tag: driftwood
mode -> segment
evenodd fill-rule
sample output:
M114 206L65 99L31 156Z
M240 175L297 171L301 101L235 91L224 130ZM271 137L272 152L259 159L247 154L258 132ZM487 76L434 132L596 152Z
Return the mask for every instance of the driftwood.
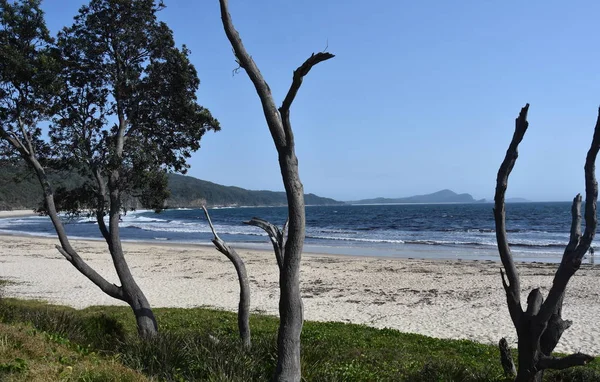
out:
M600 146L600 112L595 128L591 146L587 154L585 165L586 204L585 209L585 232L581 234L581 208L582 198L580 194L574 198L571 211L572 216L570 237L546 300L545 301L539 289L533 289L528 296L526 311L523 310L520 299L521 292L518 272L508 243L505 220L505 195L509 176L518 157L518 147L528 127L527 116L529 103L521 111L516 121L515 131L504 160L498 172L495 199L494 215L499 253L504 269L501 273L502 281L506 293L509 312L517 332L518 342L518 369L515 381L541 381L544 369L560 369L586 364L595 357L579 353L560 358L551 355L563 332L572 325L570 321L562 319L562 307L565 290L570 279L580 267L583 258L592 243L597 225L596 206L598 195L598 186L595 176L595 162Z
M252 82L260 99L266 121L277 150L280 167L287 198L289 222L288 236L285 245L285 256L279 259L280 263L280 298L279 303L280 323L278 335L278 354L275 380L280 381L297 382L301 381L300 348L300 336L303 324L303 310L300 292L300 264L305 232L305 215L303 186L299 177L298 162L295 152L294 137L290 121L290 108L304 78L315 65L333 57L331 53L323 52L313 54L299 67L294 72L291 86L280 108L277 108L268 85L254 61L245 48L238 33L233 24L229 12L227 0L219 0L221 16L225 32L232 46L239 66L244 69Z
M212 241L218 251L225 255L233 264L237 273L240 287L240 298L238 308L238 327L244 348L249 349L251 346L251 334L249 322L250 298L250 288L246 268L243 261L236 251L225 243L218 235L213 225L208 212L205 206L201 206L204 212L214 237Z

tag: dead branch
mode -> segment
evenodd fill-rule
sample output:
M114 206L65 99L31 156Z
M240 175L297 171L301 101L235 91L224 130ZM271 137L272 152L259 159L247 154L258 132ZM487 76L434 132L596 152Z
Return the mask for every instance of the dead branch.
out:
M591 145L586 157L585 169L586 191L585 232L581 235L581 194L575 197L572 204L570 238L555 276L551 288L545 301L539 289L533 289L527 298L527 308L524 313L520 301L520 291L519 278L506 235L505 216L505 194L509 177L518 156L518 147L528 127L527 116L529 103L521 111L516 121L515 132L498 173L496 189L494 214L499 254L506 272L506 280L501 269L502 282L506 293L509 311L517 332L519 356L519 366L516 381L541 380L543 370L550 368L559 369L585 364L594 357L580 353L561 358L550 356L564 331L571 326L571 322L561 317L565 289L570 279L580 267L583 257L588 250L594 237L597 226L596 203L598 196L598 187L595 176L595 162L600 146L600 112L597 120Z
M583 366L592 361L595 357L581 353L577 353L562 357L544 357L537 363L541 369L549 369L560 370L568 368L575 366Z
M495 220L497 242L501 260L505 270L508 283L503 280L506 292L509 311L514 324L518 325L519 320L523 312L520 301L520 285L518 272L514 263L511 251L509 246L506 232L505 211L505 195L508 183L508 178L515 164L518 157L518 145L522 140L528 127L527 116L529 105L528 103L522 109L518 117L515 122L515 131L505 157L498 172L497 179L495 198L494 216Z
M205 206L201 206L204 212L214 237L212 241L218 251L225 255L233 264L236 270L240 287L240 299L238 309L238 325L240 333L240 336L243 342L243 346L248 350L251 346L251 335L249 321L250 299L250 291L249 282L245 265L238 253L224 242L218 235L213 225L210 217L208 211Z
M286 231L289 219L285 223L282 230L273 224L263 219L254 217L249 221L244 222L244 224L255 226L260 228L264 230L267 234L273 246L276 258L277 264L281 271L283 265L285 254L285 243L284 232Z

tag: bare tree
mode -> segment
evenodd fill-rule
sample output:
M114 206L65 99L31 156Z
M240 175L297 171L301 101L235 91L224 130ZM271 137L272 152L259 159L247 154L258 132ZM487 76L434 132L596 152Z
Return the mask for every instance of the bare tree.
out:
M580 267L583 257L589 249L594 237L597 225L596 206L598 195L598 186L595 176L595 162L600 146L600 113L596 124L591 146L587 154L585 165L586 200L585 207L585 232L581 234L581 207L582 197L578 194L574 199L572 205L572 217L570 237L546 300L538 288L532 290L527 299L527 309L523 310L520 299L521 290L519 277L507 239L505 217L505 194L509 177L518 156L518 147L528 127L527 116L529 103L521 111L516 121L515 131L504 160L498 172L496 189L494 214L498 247L501 260L506 274L501 270L502 282L506 293L509 312L517 332L518 342L518 369L515 381L541 381L544 369L562 369L585 364L595 358L586 354L578 353L563 357L555 357L551 355L563 332L572 325L571 321L562 319L562 306L566 287L570 279Z
M225 243L218 235L213 225L208 212L205 206L201 206L204 212L214 237L212 241L218 251L224 254L233 264L236 270L240 287L240 298L238 308L238 326L243 344L244 348L249 349L251 346L251 334L249 322L250 296L250 288L246 269L243 261L236 251Z
M267 124L276 147L288 203L289 231L287 240L281 254L280 289L280 298L279 302L280 322L278 337L278 358L275 379L279 381L301 381L300 352L300 338L303 322L303 310L300 292L300 264L305 232L305 218L303 186L300 180L293 134L290 121L290 108L305 76L317 64L335 56L325 52L313 54L299 67L294 72L291 86L280 108L276 107L269 87L252 58L246 50L237 31L233 25L228 9L228 0L220 0L221 17L226 34L233 48L239 66L245 70L254 85L260 99Z

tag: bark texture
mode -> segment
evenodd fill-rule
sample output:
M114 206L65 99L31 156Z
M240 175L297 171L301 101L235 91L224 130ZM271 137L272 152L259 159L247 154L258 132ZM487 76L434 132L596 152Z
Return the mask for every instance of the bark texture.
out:
M305 232L304 193L298 170L298 160L295 153L294 137L290 121L290 108L304 78L315 65L335 56L326 52L313 54L299 67L294 72L291 86L280 108L276 107L269 87L257 66L245 48L237 31L233 25L229 12L227 0L220 0L221 17L225 32L231 44L240 67L245 70L253 84L261 102L266 121L278 153L278 158L288 203L288 234L280 259L280 297L279 303L280 323L278 334L278 356L275 380L297 382L301 381L300 348L300 338L303 322L303 310L300 292L300 264Z
M516 367L513 360L510 348L505 338L502 338L499 342L499 348L500 352L501 362L505 375L508 377L514 378L517 374Z
M208 212L205 206L201 206L208 221L214 237L212 241L218 251L225 255L233 264L237 273L240 287L240 298L238 308L238 327L244 348L249 349L251 346L251 334L249 322L250 300L250 291L249 282L245 265L238 253L224 242L218 235L213 225Z
M573 366L584 365L595 357L579 353L560 358L550 356L563 333L571 325L570 321L562 319L562 307L565 290L570 279L580 267L583 258L592 243L597 228L596 206L598 195L598 186L595 176L595 162L600 146L600 112L595 128L591 145L586 157L585 170L586 201L585 206L585 232L581 234L581 209L582 197L578 194L573 200L571 213L572 217L569 243L565 250L546 300L545 301L539 289L531 290L527 300L527 307L524 311L520 299L521 292L518 272L514 263L507 237L505 219L505 195L509 176L518 158L518 145L522 140L528 127L527 116L529 103L521 111L516 121L515 132L497 176L494 213L499 254L506 274L501 270L502 282L506 293L509 312L517 332L518 342L518 368L515 381L541 381L544 369L562 369Z

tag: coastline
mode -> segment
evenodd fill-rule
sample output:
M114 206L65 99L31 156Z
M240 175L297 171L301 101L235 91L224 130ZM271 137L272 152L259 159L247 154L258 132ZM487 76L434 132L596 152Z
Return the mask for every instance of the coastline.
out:
M484 261L390 258L305 253L302 264L302 292L306 320L351 322L381 328L385 327L442 338L467 339L495 345L502 336L515 346L516 336L507 310L497 262ZM229 261L209 245L186 244L167 242L124 242L124 249L133 274L154 307L188 307L206 306L233 311L237 309L239 291L235 271ZM95 305L124 305L103 293L69 264L54 248L58 240L51 238L0 234L0 278L12 281L5 289L6 296L29 299L39 299L80 308ZM573 320L573 326L566 331L557 348L561 352L583 351L600 355L600 324L599 270L585 266L571 279L565 300L564 318ZM251 282L251 312L278 315L278 270L272 252L256 249L236 248L246 264ZM119 284L104 242L97 240L73 240L72 244L89 264L111 282ZM546 296L556 269L556 264L529 263L518 265L522 278L523 300L532 288L540 287Z
M0 210L0 219L2 218L6 218L25 217L36 216L37 214L31 210Z

